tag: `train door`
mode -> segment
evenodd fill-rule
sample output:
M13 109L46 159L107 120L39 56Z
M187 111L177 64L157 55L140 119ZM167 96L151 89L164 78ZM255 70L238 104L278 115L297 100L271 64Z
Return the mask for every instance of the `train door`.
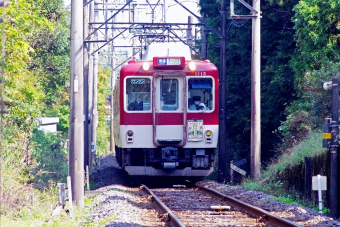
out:
M186 88L186 81L183 75L154 75L154 100L153 104L154 106L153 110L154 130L154 144L157 146L183 146L186 140L185 136L186 136L185 130L186 114L186 94L185 92Z

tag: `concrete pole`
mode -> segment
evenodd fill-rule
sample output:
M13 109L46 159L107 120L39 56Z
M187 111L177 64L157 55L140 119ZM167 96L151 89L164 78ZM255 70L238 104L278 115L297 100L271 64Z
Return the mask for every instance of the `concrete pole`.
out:
M203 60L207 59L207 55L206 40L206 35L205 26L202 26L201 39L201 53Z
M133 56L133 60L136 60L135 52L136 54L135 45L135 38L132 38L132 46L133 46L132 50ZM137 5L133 4L132 5L132 23L136 22L135 21L135 6Z
M1 45L2 43L1 52L1 62L0 83L0 94L1 98L0 103L0 118L1 116L0 123L0 209L2 209L2 205L1 201L3 201L3 191L4 193L3 187L4 189L3 170L2 160L3 146L2 142L3 140L3 127L5 108L4 104L5 100L5 94L4 85L5 73L4 75L5 64L6 50L5 51L6 43L5 29L2 29L1 38ZM3 9L2 14L2 19L5 20L6 18L6 11L7 10Z
M88 79L88 113L90 121L88 125L89 139L89 145L88 143L89 151L88 155L89 163L88 165L90 170L92 166L92 144L93 138L92 134L93 120L93 58L92 54L93 48L93 43L89 43L89 60ZM90 4L90 12L89 14L90 22L94 22L94 2L93 0ZM90 32L92 32L93 28L91 26L90 28Z
M111 65L113 72L112 71L111 82L111 97L110 107L111 111L110 122L110 151L113 152L115 151L114 134L114 126L113 122L114 118L114 112L113 107L114 109L113 101L114 97L113 96L113 91L115 83L116 76L115 76L116 58L115 54L115 50L114 45L115 47L115 42L113 39L112 44L112 60ZM114 37L115 32L114 28L114 24L113 27L112 36ZM133 48L133 54L134 52L134 46ZM113 20L115 21L115 17Z
M163 9L163 13L164 11L163 16L163 23L166 23L166 0L164 0Z
M258 13L256 19L252 19L252 55L251 78L251 178L255 179L259 179L261 175L260 169L261 167L261 89L261 48L260 50L261 44L261 26L260 19L261 15L260 10L260 0L253 0L253 7Z
M195 28L194 42L194 44L196 40L197 42L198 36L198 28Z
M71 59L70 82L70 109L69 132L69 173L72 183L72 188L73 200L80 209L84 206L84 142L83 138L84 132L84 120L83 97L83 7L78 7L83 5L83 0L71 0L71 53L70 57Z
M83 46L83 63L84 69L83 67L84 83L84 135L84 168L89 165L89 152L90 154L89 145L90 142L89 139L88 123L89 117L88 105L89 95L88 97L89 89L88 83L89 65L89 44L84 43ZM87 37L89 33L89 5L86 5L83 10L83 37ZM83 1L84 6L87 2L87 0L83 0Z
M190 45L188 46L192 48L193 47L192 32L192 16L188 16L188 23L187 38L187 44ZM192 56L192 51L190 48L190 52Z
M105 0L105 21L107 21L108 17L108 0ZM105 23L105 39L108 40L108 25L109 24Z
M114 133L114 123L113 125L114 117L114 105L113 98L114 100L113 91L116 79L116 75L114 70L116 66L116 62L115 58L116 58L114 50L114 46L113 48L112 65L112 71L113 69L111 80L111 101L110 105L111 109L110 128L110 151L113 152L115 151Z
M219 139L218 146L219 155L218 176L218 181L223 183L226 179L226 161L227 157L226 144L226 113L226 36L226 0L221 0L221 26L220 49L220 60L219 83Z
M97 101L98 79L98 52L96 52L93 57L93 119L92 136L92 140L96 145L97 135L98 117L97 105ZM99 21L98 16L98 12L95 12L95 19L94 17L95 22ZM96 39L98 39L98 35L99 34L95 33Z

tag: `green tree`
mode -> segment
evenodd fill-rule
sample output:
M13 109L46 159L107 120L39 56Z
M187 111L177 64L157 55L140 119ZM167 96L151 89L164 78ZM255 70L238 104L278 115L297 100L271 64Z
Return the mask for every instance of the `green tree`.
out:
M340 9L340 2L336 0L325 1L317 0L300 0L293 8L295 14L293 18L295 33L295 39L297 46L293 55L290 65L294 71L295 77L294 76L295 86L299 98L287 108L287 113L289 117L282 125L281 129L287 137L298 137L298 139L302 139L308 131L314 128L320 128L323 118L330 115L330 93L322 90L322 86L323 82L331 80L331 77L336 76L339 70L340 50L339 42L340 40L340 17L339 13Z
M270 2L261 0L262 7L261 34L261 84L262 120L261 124L262 130L262 159L267 161L274 155L273 148L280 140L278 136L272 132L280 126L280 122L285 120L285 108L295 99L294 80L294 74L289 64L291 57L294 52L295 48L293 24L290 19L294 14L292 8L298 1L290 1ZM227 27L228 34L227 37L227 98L227 137L230 151L235 159L249 157L250 153L250 113L251 109L250 90L251 60L251 21L229 20ZM220 18L219 14L220 2L201 0L200 3L202 15L207 18L209 23L217 29L220 25ZM219 42L218 37L212 34L208 39L208 58L219 67ZM240 4L235 4L235 13L241 15L250 14L248 10Z
M18 184L32 181L31 170L40 165L36 161L50 153L39 151L38 145L55 141L50 138L36 137L32 130L39 124L38 118L44 115L49 110L60 111L57 105L64 107L62 116L68 115L67 97L65 92L67 88L67 73L69 69L68 54L69 31L67 27L68 13L63 7L63 0L36 0L19 0L11 2L8 8L1 8L0 11L6 10L5 22L0 24L1 28L5 29L6 37L5 92L6 97L10 104L7 108L9 113L4 116L3 123L2 159L3 195L7 198L11 198L14 203L5 204L10 208L17 205L15 201L18 194L12 193L19 188ZM35 138L41 138L38 142Z

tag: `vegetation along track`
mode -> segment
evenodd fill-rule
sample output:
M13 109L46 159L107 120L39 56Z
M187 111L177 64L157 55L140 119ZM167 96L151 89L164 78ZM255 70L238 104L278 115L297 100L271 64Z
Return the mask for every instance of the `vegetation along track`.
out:
M150 190L147 186L143 185L143 188L152 196L154 200L161 209L168 214L169 218L174 225L183 227L184 226L279 226L291 227L296 226L302 226L293 222L270 213L264 210L246 203L234 198L223 194L217 191L200 186L192 188L160 188ZM230 206L230 209L224 210L227 206Z

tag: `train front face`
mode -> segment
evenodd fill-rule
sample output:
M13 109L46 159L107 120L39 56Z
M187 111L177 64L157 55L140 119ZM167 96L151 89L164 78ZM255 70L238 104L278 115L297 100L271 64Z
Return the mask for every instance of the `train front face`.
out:
M215 151L217 147L218 135L218 72L216 67L208 61L186 61L184 57L154 57L153 61L135 62L131 61L127 66L123 67L120 76L120 131L118 141L117 157L121 165L130 175L157 176L175 176L196 177L207 176L213 171L215 163Z

